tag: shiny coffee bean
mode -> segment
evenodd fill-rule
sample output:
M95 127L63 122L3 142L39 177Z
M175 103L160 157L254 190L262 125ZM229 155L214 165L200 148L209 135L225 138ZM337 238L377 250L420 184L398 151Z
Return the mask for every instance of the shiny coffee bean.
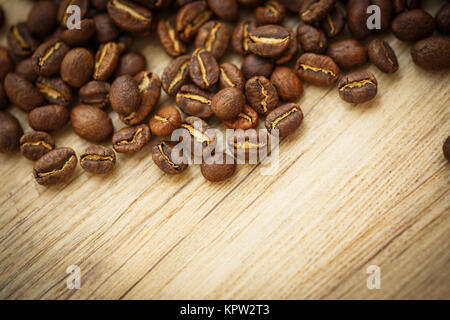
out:
M60 129L64 127L67 123L69 119L69 113L68 109L62 106L58 105L48 105L36 108L31 111L28 116L28 120L30 127L37 131L55 131Z
M225 62L220 65L219 69L220 73L219 78L219 85L221 89L229 87L234 87L242 91L244 90L245 83L245 79L243 74L237 67L237 66L231 63Z
M208 4L204 1L193 1L183 6L177 13L175 20L175 27L179 37L182 41L186 42L192 40L195 36L199 28L206 22L210 19L212 15L212 11L208 9Z
M270 59L264 58L259 56L255 54L250 54L245 57L241 67L242 72L245 78L245 79L249 79L255 76L263 76L269 78L272 73L274 66L274 62Z
M224 120L230 120L236 118L242 111L244 107L245 103L245 97L242 91L236 88L231 87L223 89L216 93L211 102L211 108L214 113L219 119Z
M345 26L345 17L342 11L342 10L337 7L336 7L329 13L328 13L326 17L322 20L321 25L322 30L323 30L328 38L333 38L340 34L343 30Z
M203 89L207 89L210 88L217 83L219 76L219 70L217 62L212 53L202 48L199 48L194 51L191 58L189 68L189 72L191 80L199 87Z
M449 162L450 160L450 135L446 140L443 145L443 152L445 157Z
M326 52L328 46L328 42L325 34L322 30L318 29L313 26L303 23L299 23L297 30L297 37L298 41L302 48L304 52L322 53Z
M401 40L408 41L416 41L429 36L433 33L435 26L435 20L430 14L425 11L420 9L417 9L404 12L397 16L392 22L392 31L397 38Z
M276 129L278 130L278 134L281 139L293 133L300 125L303 119L303 115L302 111L298 105L294 103L289 103L278 107L269 113L266 118L265 125L266 128L269 133L274 134Z
M211 102L214 94L208 91L205 91L200 89L194 85L184 85L179 91L176 96L176 103L179 108L186 114L191 116L195 116L201 118L207 118L212 117L213 113L211 109Z
M377 81L373 75L373 74L367 71L361 72L356 72L348 74L340 79L338 86L339 92L340 97L345 101L356 104L361 103L368 101L372 99L376 96L377 92Z
M257 76L252 78L251 78L246 82L245 89L245 93L247 100L248 104L254 109L261 115L267 115L269 112L277 107L279 99L277 91L273 84L266 78L262 76Z
M80 21L80 29L67 29L62 32L61 38L64 42L73 47L80 46L86 44L94 35L96 31L96 27L95 23L93 19L84 19Z
M236 164L234 158L224 152L216 153L205 159L200 166L201 172L205 179L212 182L218 182L226 180L233 176L236 170Z
M278 95L281 100L285 101L294 102L299 100L303 93L303 87L302 83L300 79L290 68L282 66L275 67L275 69L270 78L270 80L277 90Z
M152 158L156 165L164 172L168 174L178 174L184 171L188 166L187 161L183 159L182 149L178 151L178 155L174 152L174 148L177 144L177 142L166 141L162 141L162 142L154 146L152 150ZM175 159L174 155L178 156Z
M174 130L180 127L181 123L181 116L179 112L175 107L171 106L167 106L158 110L151 118L149 122L149 126L151 130L151 132L157 136L163 137L166 136L170 136Z
M221 19L228 21L235 21L239 16L239 8L236 0L208 0L208 4L212 11Z
M437 30L443 34L449 35L450 33L450 2L445 2L442 6L438 12L435 17L436 25Z
M136 4L130 1L124 0L110 0L107 5L107 10L110 17L117 26L122 29L129 32L142 32L150 30L152 21L152 12L144 7Z
M139 91L138 83L132 77L128 75L124 75L119 77L115 79L111 86L110 94L109 98L112 109L119 114L129 115L136 111L141 103L141 97Z
M109 102L110 84L106 82L100 81L94 81L87 82L83 87L81 87L78 93L79 98L81 103L91 105L99 108L103 108L107 106Z
M113 129L112 121L106 112L94 106L86 105L81 104L72 109L70 117L72 128L75 133L81 137L89 141L96 142L102 142L111 136Z
M10 102L26 112L28 112L37 107L42 105L45 101L39 90L30 82L18 75L14 73L8 73L4 81L4 88Z
M77 162L77 158L74 150L70 148L57 148L43 155L35 164L33 170L33 175L38 183L45 186L53 185L63 183L69 180L76 168Z
M225 126L231 129L237 130L238 129L246 130L255 127L258 123L258 121L259 117L257 112L249 106L245 104L242 110L238 115L236 118L229 120L224 120L223 123Z
M5 111L0 111L0 153L4 153L16 151L19 145L19 140L23 133L22 127L18 121L14 116L9 113Z
M196 156L200 156L211 153L212 150L214 150L216 143L216 138L215 133L212 129L206 122L199 118L194 116L190 116L185 118L182 122L181 127L184 131L182 131L182 141L186 149L190 150L192 154Z
M84 170L93 174L103 174L111 172L115 168L116 158L115 152L111 148L105 147L101 145L91 145L82 152L80 156L80 165Z
M178 34L175 29L175 18L171 18L166 20L159 20L157 27L157 34L160 42L166 53L173 57L177 57L185 53L186 53L187 49L186 45L179 39Z
M232 35L231 42L231 46L235 52L243 56L250 53L249 46L250 41L249 34L252 30L256 28L256 24L254 22L246 21L240 21L235 27Z
M91 53L87 49L81 48L76 48L71 50L67 53L62 61L61 66L61 78L67 83L71 86L78 88L82 86L88 82L93 72L94 66L94 59Z
M16 55L21 57L25 57L31 55L37 47L39 45L38 41L34 38L28 29L25 23L20 23L10 27L7 32L7 39L8 45L12 53Z
M114 41L118 38L120 31L111 19L107 13L101 13L94 16L95 30L95 37L98 43L106 43Z
M57 5L52 1L43 0L35 3L31 9L28 13L27 22L26 22L28 30L37 35L41 37L47 36L53 29L56 23Z
M118 64L115 71L115 76L128 75L134 76L140 72L145 70L147 64L145 56L138 52L130 51L120 56Z
M0 47L0 81L3 81L6 76L8 73L13 71L14 69L14 64L11 58L7 49L2 47Z
M80 17L78 18L82 19L87 15L89 8L89 0L65 0L61 1L58 7L57 14L57 20L61 25L62 27L67 28L67 24L68 20L72 13L72 11L68 11L69 6L70 6L74 5L79 7L80 9Z
M426 38L419 41L411 48L411 53L414 63L421 67L425 69L434 70L438 70L445 69L450 67L450 39L444 37L436 36Z
M18 75L27 80L30 82L34 82L37 79L38 75L34 70L33 65L32 59L31 57L23 60L17 64L14 72Z
M227 140L227 146L228 150L232 153L237 160L238 163L243 163L248 162L252 164L255 164L263 160L267 156L269 148L269 136L266 130L254 129L248 130L236 130Z
M33 68L36 74L47 77L60 73L60 68L65 55L69 52L70 48L62 41L58 40L48 40L39 46L33 54L31 59Z
M114 150L120 153L131 154L135 153L139 151L149 142L151 137L151 133L149 128L146 124L142 124L137 126L123 128L115 133L112 138L112 142Z
M189 66L191 58L187 55L185 55L177 58L167 65L163 72L161 79L163 88L166 93L171 96L174 96L183 85L186 84L189 78Z
M358 41L353 39L345 39L332 43L328 49L327 55L331 57L338 65L341 69L349 69L358 67L364 65L367 61L367 48L362 44Z
M286 9L282 4L277 1L270 0L265 2L263 6L260 6L255 9L254 14L256 20L259 25L274 24L281 24L285 17L286 13Z
M52 104L55 104L67 107L71 104L73 100L72 91L70 87L63 81L57 77L46 78L48 77L39 77L36 81L36 86L47 101Z
M279 56L275 58L275 64L279 65L284 64L289 62L296 56L299 49L299 45L295 32L288 28L285 29L290 33L290 38L288 46L286 50Z
M328 87L335 83L339 75L340 70L336 63L328 56L311 53L306 53L301 55L297 61L295 69L300 78L305 81L317 86Z
M391 25L393 17L393 11L392 0L371 0L371 5L375 5L379 7L380 9L380 29L374 29L373 32L377 33L381 33L390 31L391 29ZM371 15L373 14L372 12Z
M289 44L290 40L290 35L288 31L283 27L276 25L265 25L252 30L249 34L250 41L248 45L250 51L262 57L269 58L273 58L278 56L284 52L287 48Z
M227 26L223 23L218 21L208 21L200 28L197 34L195 41L195 48L203 48L207 51L211 52L214 57L218 60L223 57L228 47L231 35L229 30Z
M45 154L49 152L55 148L55 140L51 135L46 132L40 131L34 131L23 134L20 140L20 150L23 156L32 161L36 161L40 158Z
M304 0L301 7L299 11L300 17L302 21L308 24L312 24L320 21L325 18L327 14L331 12L334 7L336 3L336 0Z
M376 66L383 72L388 73L393 73L397 71L399 67L398 61L395 53L388 43L384 41L377 39L373 39L370 43L368 47L368 55L371 62Z
M95 59L95 63L93 76L94 80L104 81L111 77L115 70L118 64L120 54L118 45L114 42L107 42L109 43L102 44L99 48L96 54Z

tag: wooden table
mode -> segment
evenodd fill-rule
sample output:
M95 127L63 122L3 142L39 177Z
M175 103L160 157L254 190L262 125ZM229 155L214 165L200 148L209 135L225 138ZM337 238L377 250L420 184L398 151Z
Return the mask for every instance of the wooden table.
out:
M301 128L281 143L280 166L274 175L261 175L261 166L241 165L233 178L223 183L211 183L204 180L198 166L193 166L180 176L165 176L152 161L150 152L156 138L136 156L118 155L117 170L106 176L92 176L78 167L70 183L50 188L38 186L31 174L33 164L18 154L0 154L0 298L15 299L330 299L357 299L450 298L450 165L442 155L442 143L450 133L450 72L427 72L413 65L409 51L410 45L385 35L397 54L401 68L395 75L383 74L372 65L365 66L379 79L379 93L375 100L356 107L340 100L336 87L327 90L305 84L305 93L299 102L306 116ZM148 57L148 68L160 74L169 59L154 38L141 40L137 45ZM75 135L69 126L56 134L57 146L70 146L80 153L89 143ZM3 0L9 24L24 20L30 2ZM81 290L69 290L66 285L69 265L78 265L81 271ZM369 290L366 285L367 267L377 265L381 272L381 289ZM24 113L13 107L10 111L18 117L26 132L30 130ZM426 8L434 14L439 3L433 0ZM164 94L159 105L174 104ZM116 115L112 115L116 129L123 127ZM230 54L229 60L240 63L240 58ZM297 20L291 18L290 25L295 26ZM6 44L2 29L2 45Z

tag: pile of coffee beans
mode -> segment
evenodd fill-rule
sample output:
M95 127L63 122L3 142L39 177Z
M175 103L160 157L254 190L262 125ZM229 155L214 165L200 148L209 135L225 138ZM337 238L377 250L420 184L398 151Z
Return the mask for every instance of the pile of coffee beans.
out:
M12 152L19 149L26 158L36 162L32 172L38 184L51 185L68 181L76 168L78 161L83 169L94 174L104 174L112 171L116 163L116 153L133 154L142 150L150 141L152 136L169 137L178 129L189 139L176 141L159 140L152 149L152 160L166 174L179 174L187 169L188 161L175 161L174 157L183 158L189 156L175 149L179 141L189 141L191 153L204 155L200 171L208 181L223 181L236 172L236 155L243 154L246 160L263 150L268 151L272 135L275 131L281 139L291 134L302 124L303 114L298 102L304 91L303 82L316 86L329 88L337 84L337 92L344 101L354 104L366 103L377 95L378 83L374 73L360 69L370 61L383 73L394 73L400 68L393 48L379 35L392 31L397 38L412 43L411 55L415 64L427 70L450 68L450 3L445 0L435 18L423 10L421 1L393 0L195 0L40 0L35 2L25 21L6 27L8 48L0 48L0 110L13 105L27 113L30 127L35 131L24 133L18 120L7 111L0 111L0 152ZM131 49L134 38L157 37L166 53L173 59L159 76L147 69L146 57ZM66 147L57 148L53 133L70 122L74 133L92 143L78 157L73 149ZM207 122L214 117L236 132L225 142L229 153L215 149L218 139ZM232 50L243 58L241 67L222 60ZM370 27L370 5L379 8L379 26ZM116 113L125 126L116 131L108 113L109 107ZM161 106L156 110L162 91L174 99L175 105ZM287 15L295 16L299 23L295 30L283 25ZM243 11L252 12L255 20L241 20L240 16ZM443 146L445 157L450 158L450 137ZM5 13L0 6L0 27L5 21ZM260 118L264 118L265 129L258 129ZM109 140L112 146L98 145ZM77 17L79 24L73 28Z

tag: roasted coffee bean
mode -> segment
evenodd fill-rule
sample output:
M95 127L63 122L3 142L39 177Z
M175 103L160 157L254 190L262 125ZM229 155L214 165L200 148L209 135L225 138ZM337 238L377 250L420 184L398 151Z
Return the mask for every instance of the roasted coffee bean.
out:
M31 57L23 60L17 64L14 72L18 75L31 82L33 82L37 79L38 75L34 70L33 65L32 59Z
M129 32L141 32L150 30L152 21L152 15L151 11L145 8L130 1L124 0L112 0L108 2L107 9L108 13L110 17L117 26L122 29Z
M220 88L223 89L229 87L234 87L242 91L244 90L245 83L245 79L243 74L234 64L226 62L220 65L219 70L220 70L219 81Z
M57 148L43 155L35 164L33 170L33 175L38 183L45 186L63 183L69 180L76 168L77 162L77 158L74 150L70 148Z
M176 31L175 26L175 18L171 18L166 20L159 20L157 27L157 34L160 42L165 51L172 57L176 57L186 53L187 49L186 45L182 42L180 40Z
M450 135L446 140L443 145L443 152L446 159L450 161Z
M231 36L228 27L224 23L217 21L207 21L199 30L196 37L195 42L195 48L203 48L208 51L218 60L223 57L228 47L228 45Z
M178 151L178 156L175 152L173 154L174 148L177 144L177 142L163 141L152 148L152 158L156 165L164 172L168 174L178 174L184 171L188 166L187 162L184 158L181 150ZM173 156L176 155L176 157Z
M438 12L435 17L437 30L444 34L450 34L450 2L446 2L448 3L444 3Z
M120 36L117 42L117 45L118 43L120 53L122 54L126 52L130 49L132 45L134 40L132 36L128 34L124 34Z
M245 97L242 91L236 88L231 87L220 90L213 98L211 102L211 108L214 113L219 119L224 120L230 120L236 118L242 111L244 107L245 103Z
M104 13L94 15L95 31L95 36L96 40L100 43L105 43L115 41L118 37L120 32L111 19L108 14Z
M234 158L224 152L215 153L209 157L204 160L201 165L201 172L205 179L212 182L218 182L226 180L233 176L236 170L236 164Z
M279 99L277 91L273 84L266 78L262 76L257 76L252 78L251 78L246 82L245 89L245 94L248 102L250 106L256 110L260 115L267 115L269 112L277 107Z
M14 73L8 73L4 81L4 88L9 100L13 104L17 106L23 110L23 111L28 112L37 107L42 105L45 101L39 90L30 82L18 75Z
M345 26L345 17L342 11L342 10L337 7L336 7L329 13L328 13L326 17L322 20L321 25L322 30L323 30L328 38L333 38L340 34L343 30Z
M45 132L41 131L33 131L24 134L20 139L20 150L23 156L32 161L36 161L40 158L45 154L49 152L55 148L55 141L53 137L49 134Z
M266 130L254 129L248 130L236 130L227 140L227 146L228 150L232 153L237 160L237 163L243 163L247 162L251 164L255 164L261 161L267 157L269 146L269 136Z
M141 124L141 125L123 128L115 133L112 138L113 147L115 151L120 153L131 154L135 153L139 151L149 142L151 137L151 133L149 127L145 124Z
M299 14L302 21L308 24L312 24L321 21L333 9L336 3L336 0L304 0L300 9Z
M28 14L27 21L27 27L32 33L37 35L43 37L49 34L52 30L56 23L57 5L51 1L43 0L35 3L31 9Z
M119 77L115 79L111 86L110 95L110 103L113 110L120 114L129 115L137 110L141 102L141 97L139 91L138 83L132 77L128 75L124 75Z
M275 64L279 65L287 63L291 61L297 54L299 47L298 41L294 31L288 28L286 28L290 35L290 39L289 44L286 50L279 56L275 58Z
M336 63L330 57L323 55L311 53L306 53L301 55L297 61L295 69L300 78L305 81L317 86L328 87L335 83L339 75L340 70Z
M303 114L301 109L298 104L293 103L289 103L278 107L269 113L266 118L265 125L267 131L273 135L275 132L275 130L278 130L278 135L281 139L293 133L300 125L303 119Z
M287 48L289 44L290 40L290 35L286 28L276 25L265 25L252 30L249 33L250 43L249 41L248 47L250 51L260 56L267 58L273 58L278 56L282 54Z
M214 94L210 92L206 91L200 89L194 85L184 85L179 91L176 96L176 103L178 107L180 107L183 112L191 116L195 116L201 118L207 118L212 117L213 113L211 109L211 101L214 96Z
M100 81L94 81L89 82L80 88L78 95L79 95L80 102L84 104L88 104L100 108L104 108L109 102L110 84L106 82Z
M163 88L166 93L171 96L174 96L183 85L187 83L189 76L189 66L191 58L187 55L176 58L164 69L161 79Z
M411 48L411 54L414 62L419 66L425 69L438 70L444 69L450 67L450 39L444 37L436 36L426 38L419 41Z
M278 95L281 100L286 101L293 102L298 101L303 93L303 87L302 83L300 79L290 68L282 66L275 67L275 69L270 78L270 80L277 90Z
M151 118L149 122L149 126L151 130L151 132L157 136L163 137L164 136L170 136L174 130L180 127L181 123L181 116L179 112L175 107L171 106L167 106L158 110Z
M298 41L302 48L304 52L322 53L326 52L328 46L328 42L325 34L322 30L318 29L313 26L303 23L299 23L297 30L297 37Z
M254 14L256 20L259 25L272 24L281 24L285 18L286 12L285 7L277 1L270 0L265 2L263 6L260 6L255 9Z
M83 151L83 152L80 156L80 164L83 169L88 172L95 174L104 174L110 172L114 169L116 161L116 156L114 151L110 148L99 145L91 145Z
M408 10L419 9L421 6L421 0L393 0L393 8L395 13L398 14Z
M0 111L0 153L12 152L16 150L19 145L19 140L23 132L21 125L15 117L9 113L5 111Z
M304 0L278 0L278 2L285 6L286 9L294 13L298 14L301 7L302 3Z
M250 54L244 58L241 68L243 74L246 79L249 79L255 76L263 76L269 78L274 68L274 64L272 60L261 57L255 54Z
M91 53L87 49L81 48L76 48L69 51L65 56L61 64L61 78L67 83L73 87L79 88L83 85L88 82L93 72L94 66L94 59Z
M79 18L82 19L87 15L89 8L89 0L64 0L60 2L57 13L57 20L61 25L62 27L66 28L68 27L67 22L68 22L68 18L73 14L73 11L69 10L68 10L70 6L74 5L79 7L80 9L80 14Z
M0 85L0 110L5 108L8 107L9 102L5 91L1 82Z
M69 113L68 109L62 106L58 105L48 105L39 107L32 110L28 115L28 120L30 127L37 131L55 131L60 129L64 127L67 123L69 119Z
M203 89L207 89L210 88L217 83L219 76L219 70L217 62L214 57L211 53L202 48L199 48L194 51L191 58L189 68L189 72L191 80L198 86Z
M102 142L111 136L113 129L112 122L110 118L107 113L100 109L94 106L86 105L81 104L72 109L70 117L72 127L73 131L81 137L89 141L96 142Z
M40 45L32 55L32 65L35 72L39 75L47 77L54 75L60 72L60 68L65 55L69 52L70 48L62 41L56 40L49 40Z
M367 38L371 34L371 30L367 29L367 22L369 18L369 14L367 12L367 7L371 4L371 0L349 0L347 4L347 20L348 28L353 37L359 40Z
M134 76L145 69L147 64L146 59L142 54L138 52L130 51L120 56L118 64L115 71L115 75L118 76L125 75L129 75Z
M183 129L181 139L185 148L189 150L193 155L197 156L201 156L205 154L210 154L215 147L216 143L216 136L214 131L206 122L199 118L194 116L190 116L185 118L182 122L181 127Z
M96 32L96 28L95 23L93 19L84 19L80 21L80 29L68 29L63 32L60 38L66 43L73 47L83 45L89 41Z
M339 92L340 97L345 101L356 104L361 103L368 101L372 99L376 96L377 92L377 81L373 75L373 74L367 71L361 72L356 72L348 74L340 79L338 86Z
M6 76L8 73L13 71L14 69L14 64L9 54L7 49L0 47L0 81L3 81Z
M231 21L235 21L239 16L239 8L236 0L208 0L208 4L212 11L220 18L224 20Z
M242 110L238 115L236 118L229 120L224 120L223 123L225 126L231 129L237 130L238 129L246 130L255 127L258 123L258 121L259 117L257 112L249 106L245 104Z
M13 54L22 57L30 56L39 44L37 40L32 36L30 32L27 28L25 23L20 23L10 27L7 32L7 39L8 45Z
M256 28L256 24L254 22L244 21L240 21L235 27L232 35L231 42L231 46L235 52L243 56L250 53L249 48L250 39L249 36L250 31Z
M367 62L367 48L362 44L358 41L353 39L345 39L332 43L328 49L327 55L331 57L342 69L349 69L359 67Z
M98 11L102 12L106 11L107 7L107 4L109 0L90 0L90 2L93 8L94 8Z
M148 9L153 10L158 10L167 9L170 5L172 1L173 0L134 0L137 2L147 7Z
M376 66L383 72L388 73L393 73L398 70L399 66L395 52L393 50L387 42L377 39L373 39L370 43L368 47L368 55L371 62Z
M179 37L183 41L188 41L192 40L195 36L198 30L204 23L210 19L212 15L212 11L208 9L208 4L204 1L193 1L183 6L178 12L176 16L175 23L175 27Z
M392 0L371 0L371 5L379 6L377 7L380 8L380 29L374 29L373 31L377 33L381 33L389 31L391 26L393 15L393 11ZM373 15L373 11L368 10L372 16Z
M56 77L49 78L45 77L39 77L36 81L36 86L47 101L52 104L56 104L68 107L70 105L73 99L72 92L71 88L63 81L60 78Z
M95 60L95 64L93 76L94 80L104 81L111 77L114 72L115 71L119 61L120 52L117 43L113 42L109 42L101 45L98 50L96 54Z
M419 9L414 9L416 10L407 11L397 16L392 22L392 31L397 38L401 40L408 41L416 41L429 36L433 33L435 27L435 23L434 19L430 14L423 10Z

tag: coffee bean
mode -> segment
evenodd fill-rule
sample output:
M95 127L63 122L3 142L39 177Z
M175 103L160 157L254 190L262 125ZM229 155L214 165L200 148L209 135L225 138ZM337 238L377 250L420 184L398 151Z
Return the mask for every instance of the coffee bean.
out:
M239 16L239 8L237 3L236 0L208 0L208 4L212 11L220 18L224 20L231 21L235 21Z
M258 123L258 121L259 117L257 112L249 106L246 104L236 118L229 120L224 120L223 123L225 126L231 129L237 130L238 129L246 130L255 127Z
M2 83L0 83L0 110L5 108L8 107L9 103L7 96Z
M371 30L367 29L367 23L369 16L367 12L367 7L371 4L371 0L349 0L347 4L347 20L348 28L353 37L359 40L365 39L371 34Z
M122 29L129 32L141 32L145 31L150 30L152 21L152 15L151 11L141 6L129 1L125 0L112 0L108 2L107 9L108 13L110 17L117 26Z
M339 92L340 97L345 101L356 104L362 103L368 101L372 99L376 96L377 92L377 81L372 73L366 71L361 72L356 72L348 74L340 79L338 86Z
M244 90L245 80L243 73L233 64L227 62L220 65L219 70L220 70L219 81L220 88L223 89L229 87L234 87L242 91Z
M34 109L29 113L28 118L29 125L35 130L40 131L55 131L60 129L65 126L69 119L69 113L68 109L62 106L58 105L48 105L40 107Z
M300 78L305 81L317 86L328 87L335 83L339 75L340 69L332 59L328 56L311 53L306 53L301 55L297 61L295 69Z
M181 40L186 42L192 40L195 36L199 28L207 21L211 18L212 12L208 8L208 4L204 1L193 1L183 6L178 12L176 16L175 23L175 27L179 37Z
M180 127L181 123L181 116L179 112L175 107L171 106L167 106L158 110L155 115L151 118L149 122L149 126L153 134L161 137L166 136L170 136L174 130Z
M299 23L297 30L297 38L304 52L325 53L328 46L328 42L325 34L322 30L318 29L313 26L303 23Z
M289 32L290 36L289 44L286 50L279 56L275 58L275 64L279 65L287 63L291 61L297 54L299 47L298 41L296 35L291 29L287 28L285 29Z
M16 150L19 145L19 140L23 132L21 125L15 117L9 113L5 111L0 111L0 153L12 152Z
M184 85L179 91L176 96L176 102L177 106L181 108L182 111L188 115L195 116L201 118L207 118L212 117L213 113L211 109L211 101L214 96L214 94L210 92L206 91L200 89L194 85Z
M224 152L215 153L203 161L201 165L201 172L205 179L214 182L218 182L226 180L233 176L236 170L236 164L233 157Z
M100 142L104 141L109 137L110 137L113 131L112 121L106 112L94 106L86 105L81 104L72 109L70 117L72 128L75 133L81 137L89 141L96 142Z
M430 14L423 10L419 9L408 11L402 13L395 18L392 22L392 31L397 38L401 40L408 41L416 41L429 36L433 33L435 27L435 23L434 19Z
M91 81L87 83L82 87L81 87L78 93L80 99L80 103L87 104L100 108L106 107L109 102L110 84L106 82L100 81Z
M285 7L277 1L269 0L262 6L256 8L254 12L255 19L259 25L274 24L281 24L285 18L286 12Z
M213 98L211 102L211 108L214 113L219 119L224 120L230 120L236 118L240 112L241 113L243 108L245 104L245 97L241 90L231 87L220 90Z
M250 53L249 48L250 39L249 36L250 31L256 28L256 24L254 22L244 21L240 21L235 27L232 35L231 42L231 46L235 52L243 56Z
M398 70L399 66L395 52L393 50L387 42L377 39L373 39L370 43L368 47L368 53L370 61L376 66L383 72L388 73L393 73Z
M216 142L216 138L215 133L206 122L199 118L194 116L190 116L185 118L182 122L181 127L183 129L182 134L181 140L185 148L190 151L193 155L197 156L201 156L205 154L209 154L215 148Z
M299 100L303 93L303 87L302 83L300 79L290 68L282 66L275 67L275 69L270 78L270 80L277 90L278 95L281 100L286 101L290 101L294 102Z
M34 82L37 78L38 76L33 67L33 63L31 58L26 58L17 64L14 72L18 75L27 80L30 82ZM0 68L1 70L1 65Z
M167 9L171 3L173 1L171 0L135 0L135 1L149 9L152 10L156 9L157 10Z
M141 97L139 91L138 83L132 77L128 75L117 77L111 85L110 96L109 98L112 109L116 112L120 114L129 115L136 111L141 103Z
M432 37L426 38L419 41L411 48L411 54L414 62L419 66L425 69L438 70L444 69L450 67L450 39L438 36L434 36Z
M14 64L6 48L0 47L0 81L3 81L6 76L8 73L13 71L14 69Z
M145 69L147 64L146 59L142 54L138 52L131 51L120 56L118 64L115 72L115 76L128 75L134 76Z
M62 41L56 40L49 40L40 45L32 55L32 65L35 72L39 75L47 77L54 75L60 72L60 68L65 55L69 52L70 48Z
M171 96L174 96L183 85L188 81L189 75L189 66L191 58L187 55L176 58L164 69L161 79L163 88L166 93Z
M109 42L101 45L98 50L95 57L95 64L93 76L94 80L104 81L111 77L115 70L119 61L119 57L120 53L117 43L113 42Z
M252 164L255 164L261 161L267 157L269 146L269 136L266 130L254 129L248 130L236 130L232 135L228 137L227 142L227 146L228 150L232 153L237 160L238 163L243 163L248 162Z
M312 24L321 21L333 9L336 3L336 0L304 0L299 12L301 20L308 24Z
M92 74L94 67L94 60L91 53L87 49L81 48L76 48L71 50L67 53L62 61L61 66L61 78L67 83L73 87L79 88L83 85L88 82Z
M80 164L83 169L88 172L95 174L103 174L111 172L115 168L116 158L115 152L111 148L105 147L101 145L91 145L83 151L83 152L80 156Z
M37 35L43 37L49 34L52 30L56 23L56 18L57 6L54 2L50 1L38 1L32 7L28 14L27 21L27 27L32 33Z
M286 7L286 9L287 9L292 12L298 14L302 4L304 0L279 0L277 1Z
M443 145L443 152L446 159L450 161L450 135L446 140Z
M57 148L43 155L35 164L33 170L33 175L38 183L45 186L53 185L63 183L69 180L76 168L77 162L77 158L74 150L70 148Z
M8 45L13 54L22 57L30 56L39 44L37 40L32 36L30 32L27 28L25 23L20 23L10 27L7 32L7 39Z
M293 133L300 125L303 119L303 115L302 111L298 105L294 103L289 103L278 107L272 111L268 114L265 123L265 127L269 133L274 134L274 130L278 130L278 134L281 139Z
M367 62L367 48L362 44L358 41L353 39L345 39L332 43L328 49L327 55L331 57L338 65L341 69L347 69L356 68L363 65Z
M203 89L207 89L212 87L218 81L219 75L219 71L217 62L214 57L211 53L202 48L199 48L194 51L191 58L189 68L189 72L191 80L198 86Z
M174 148L177 144L176 142L166 141L162 141L162 142L154 146L152 150L152 158L156 165L164 172L168 174L178 174L184 171L188 166L187 162L183 158L182 150L179 150L177 158L174 158L175 153L173 154ZM179 157L180 161L177 161L178 159Z
M93 19L84 19L80 21L80 29L68 29L63 32L60 38L69 45L73 47L83 45L89 41L92 38L96 31L95 23Z
M113 147L115 151L120 153L131 154L135 153L139 151L149 142L151 137L151 133L149 127L145 124L141 124L141 125L123 128L115 133L112 138Z
M278 96L277 91L273 84L266 78L262 76L258 76L251 78L246 82L245 89L245 94L248 102L250 106L256 110L260 115L266 115L272 110L277 107L279 99Z
M255 54L250 54L244 58L241 68L243 74L245 79L249 79L255 76L263 76L269 78L272 73L274 66L273 60L261 57Z
M238 3L246 7L247 7L251 8L261 4L264 0L237 0Z
M24 134L20 139L20 150L23 156L32 161L36 161L45 154L49 152L55 148L55 140L51 135L46 132L40 131L33 131Z
M290 35L288 31L283 27L276 25L265 25L252 30L249 33L250 43L249 41L248 47L250 51L262 57L269 58L273 58L278 56L284 52L287 48L289 44L290 40Z
M70 105L73 99L72 94L71 88L63 81L60 78L56 77L49 78L45 77L39 77L36 81L36 85L40 92L49 103L61 105L66 107Z
M186 45L182 42L181 42L175 29L175 18L171 18L166 20L159 20L157 27L157 34L160 42L165 51L171 56L176 57L186 53L187 49Z
M74 5L79 7L80 9L80 14L79 18L82 19L85 17L89 9L89 0L64 0L60 2L57 13L57 20L61 25L61 26L65 28L69 27L67 25L68 19L71 15L73 11L68 11L69 7L70 6Z
M120 32L107 13L101 13L94 16L95 30L95 37L98 43L106 43L114 41L118 38Z
M442 6L438 12L435 17L437 30L442 33L447 35L450 34L450 3L446 1Z
M208 21L200 28L197 34L195 41L195 48L203 48L208 51L218 60L223 57L228 47L228 45L231 36L228 27L224 23L217 21Z
M408 10L419 9L421 6L421 0L393 0L393 8L395 13L398 14Z
M343 30L345 26L345 17L342 11L342 10L337 7L336 7L329 13L328 13L326 17L322 20L321 25L322 30L323 30L328 38L333 38L340 34Z
M107 4L109 0L90 0L90 2L93 8L94 8L98 11L105 12L107 8Z
M18 75L14 73L8 73L4 81L4 88L9 100L15 105L22 109L23 111L28 112L37 107L42 105L45 101L39 90L30 82Z

